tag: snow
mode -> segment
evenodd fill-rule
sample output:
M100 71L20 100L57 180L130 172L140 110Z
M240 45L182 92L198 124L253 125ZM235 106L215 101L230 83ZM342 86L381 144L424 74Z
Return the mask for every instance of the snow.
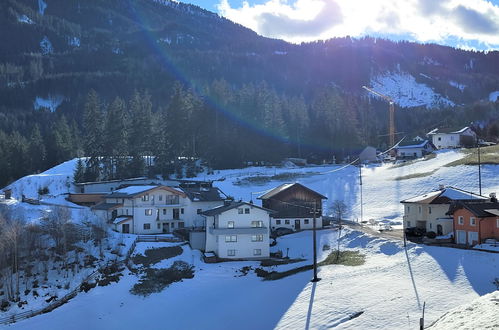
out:
M484 244L479 244L474 246L473 248L476 249L484 250L493 251L499 252L499 243L495 244L491 244L483 243Z
M462 92L463 92L466 86L466 85L458 83L459 82L454 81L450 80L452 81L449 81L449 85L450 85L458 89Z
M424 84L416 82L415 78L408 73L402 72L386 72L371 78L371 83L372 89L393 99L395 103L404 108L420 106L424 106L427 108L436 108L442 106L452 106L456 105L452 101L433 91L433 89Z
M38 0L39 13L43 16L45 11L47 7L46 1L45 3L43 0Z
M156 185L147 185L145 186L131 186L124 188L116 190L112 193L116 193L125 194L131 195L139 193L150 190L151 189L159 187Z
M76 37L68 37L68 45L71 46L76 47L80 47L81 43L81 42L80 38Z
M60 95L53 95L49 94L46 98L38 96L36 97L34 102L33 103L34 110L47 109L48 109L52 112L55 112L60 105L61 105L64 100L64 97Z
M458 200L477 199L486 199L485 197L481 197L476 195L472 195L455 189L448 187L450 188L445 188L445 189L441 196L446 197L453 200Z
M416 329L422 310L422 303L426 303L425 319L427 325L458 304L472 301L479 296L493 291L492 276L498 272L499 255L477 251L421 246L410 243L405 251L402 243L371 236L346 228L340 242L341 250L359 250L366 255L366 264L356 267L337 265L319 267L320 282L311 283L312 271L307 271L275 281L263 281L251 271L245 277L238 270L245 266L260 267L257 261L206 264L201 261L201 253L190 249L188 245L181 245L184 251L180 256L155 263L154 268L168 267L176 260L183 260L195 266L195 278L175 283L162 291L144 298L130 294L129 290L140 278L126 271L119 283L94 288L87 293L81 293L69 302L50 313L41 315L10 325L11 329L36 329L41 328L90 329L138 328L157 329L167 328L178 329L304 329L312 329L336 327L340 329ZM281 271L311 263L312 254L311 231L306 231L281 237L274 249L287 250L291 258L306 258L306 262L270 267L266 269ZM322 247L326 244L334 248L337 244L338 232L330 229L318 231L319 261L331 251L323 251ZM173 243L138 243L136 253L143 253L146 249L177 245ZM165 311L174 316L163 321L152 315L164 315ZM247 310L259 317L246 317L240 312ZM350 319L352 315L360 312L360 317Z
M499 97L499 91L494 91L489 94L489 101L494 102L498 101Z
M50 41L47 36L43 36L45 37L40 41L40 46L42 54L45 55L52 54L54 51L53 47Z
M23 23L30 24L34 24L33 20L28 17L28 16L24 14L18 17L18 22Z
M431 326L426 329L437 330L454 330L477 329L498 329L499 327L498 315L499 307L499 291L495 291L474 300L470 303L454 308L439 319Z
M433 78L425 74L421 73L418 74L423 77L428 79L433 80Z
M285 55L288 53L285 51L274 51L274 54L277 55Z

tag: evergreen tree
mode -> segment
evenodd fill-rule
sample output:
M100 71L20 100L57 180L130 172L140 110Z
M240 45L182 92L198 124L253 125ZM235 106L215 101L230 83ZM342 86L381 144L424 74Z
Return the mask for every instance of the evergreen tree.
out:
M117 97L110 105L108 109L104 133L105 139L105 143L103 148L104 152L104 158L103 163L105 176L110 179L121 178L125 177L126 161L128 153L128 129L126 113L126 107L125 103L121 98Z
M74 171L74 182L76 183L80 183L85 181L85 165L82 159L80 158L78 158L78 159L75 170Z
M46 149L45 144L40 131L38 124L36 124L33 128L31 133L29 142L28 155L30 162L29 171L31 172L40 171L45 168L46 160Z
M99 179L101 175L101 169L100 158L103 153L103 116L99 97L96 91L91 90L87 97L84 109L84 132L85 136L84 145L87 158L86 166L85 181L94 181Z

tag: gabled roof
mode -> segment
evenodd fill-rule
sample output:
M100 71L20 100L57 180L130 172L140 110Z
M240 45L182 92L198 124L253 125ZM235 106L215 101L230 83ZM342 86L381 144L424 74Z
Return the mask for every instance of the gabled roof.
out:
M92 207L93 210L102 210L107 211L123 206L123 204L119 203L109 203L104 202L97 204Z
M311 189L299 183L287 183L279 186L273 189L258 197L258 199L269 199L274 197L286 190L287 190L293 187L297 187L300 189L306 190L307 191L319 198L323 199L327 199L328 198Z
M163 190L171 192L171 193L185 197L185 193L181 191L167 186L153 185L133 185L117 190L105 196L105 198L131 198L138 197L147 193L158 190Z
M469 129L471 128L467 126L466 127L460 128L436 128L431 131L427 133L427 135L442 134L460 134L464 132Z
M456 211L460 209L464 208L468 210L476 216L479 217L496 217L499 213L499 202L491 202L487 200L487 201L478 202L462 201L454 203L450 206L449 210L446 214L451 215Z
M446 187L446 188L410 198L405 200L401 201L401 203L409 203L432 204L448 204L454 201L461 200L466 201L475 200L487 200L487 198L473 193L456 188L452 187Z
M178 189L185 193L190 200L194 202L204 202L219 201L223 201L229 197L218 188L216 187L192 187L194 188L179 187Z
M123 216L119 216L114 219L113 224L119 224L125 221L132 219L133 217L129 215L121 215Z
M243 206L249 206L253 208L257 208L265 211L269 213L275 213L275 211L255 205L251 203L239 201L240 202L235 202L233 201L228 204L219 206L209 210L202 212L201 215L207 216L211 216L218 215L232 209L237 208Z
M419 148L423 148L428 144L430 144L433 148L433 145L428 140L424 140L424 141L418 144L414 144L413 140L407 143L402 143L397 146L396 149L402 149Z

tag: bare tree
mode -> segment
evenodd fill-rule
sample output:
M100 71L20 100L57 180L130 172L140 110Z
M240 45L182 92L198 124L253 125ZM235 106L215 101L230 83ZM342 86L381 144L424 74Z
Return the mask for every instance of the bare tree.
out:
M337 260L339 259L340 253L340 243L342 224L341 222L343 217L345 216L348 211L348 208L346 204L341 200L335 200L330 208L331 210L338 222L338 228L337 249Z

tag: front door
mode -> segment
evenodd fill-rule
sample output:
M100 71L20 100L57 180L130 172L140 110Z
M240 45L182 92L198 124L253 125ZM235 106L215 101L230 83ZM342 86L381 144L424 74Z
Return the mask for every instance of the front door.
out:
M474 232L470 231L469 233L468 231L468 243L469 245L473 245L478 244L478 232Z
M438 224L440 225L437 225L437 235L439 236L443 235L443 230L442 225Z
M177 220L180 219L180 209L176 208L174 208L173 211L173 219Z
M299 230L301 229L300 220L298 219L296 220L295 221L295 230Z
M169 233L169 224L167 223L163 223L163 225L162 229L163 233Z
M456 231L457 239L457 243L460 244L466 244L466 231L458 230Z
M128 224L122 224L122 233L130 233L130 225Z

